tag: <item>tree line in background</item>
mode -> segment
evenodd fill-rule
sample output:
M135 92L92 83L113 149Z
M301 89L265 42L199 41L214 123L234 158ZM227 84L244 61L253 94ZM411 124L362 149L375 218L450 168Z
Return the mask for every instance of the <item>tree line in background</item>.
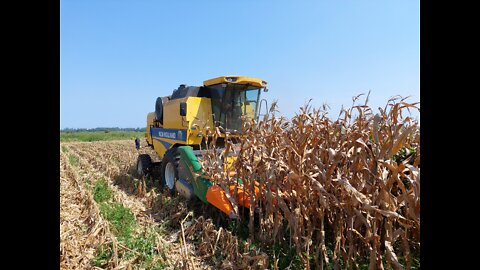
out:
M83 128L65 128L60 130L60 132L66 133L85 132L135 132L145 132L147 128L129 128L109 127L99 127L95 128L89 128L91 129Z

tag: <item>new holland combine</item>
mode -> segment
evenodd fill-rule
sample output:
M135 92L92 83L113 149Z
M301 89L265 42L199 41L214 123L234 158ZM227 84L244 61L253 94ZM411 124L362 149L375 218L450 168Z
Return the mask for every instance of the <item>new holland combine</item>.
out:
M165 187L173 194L178 193L188 200L197 197L205 203L211 204L232 218L238 218L235 208L227 197L227 192L240 205L250 208L250 195L243 189L241 179L238 185L232 185L225 189L214 183L205 175L200 161L204 153L208 138L209 130L220 130L218 137L215 142L217 148L225 147L225 139L227 132L229 138L234 141L241 136L242 124L243 119L257 119L262 108L261 104L265 104L264 109L267 109L266 100L260 100L261 92L267 92L267 82L261 79L242 76L223 76L204 81L202 86L192 86L180 85L171 95L157 98L155 106L155 112L148 113L145 137L148 145L153 148L162 162L153 162L148 154L140 154L137 161L137 173L141 176L150 176L156 167L160 172L160 184ZM225 171L229 170L236 156L223 157Z

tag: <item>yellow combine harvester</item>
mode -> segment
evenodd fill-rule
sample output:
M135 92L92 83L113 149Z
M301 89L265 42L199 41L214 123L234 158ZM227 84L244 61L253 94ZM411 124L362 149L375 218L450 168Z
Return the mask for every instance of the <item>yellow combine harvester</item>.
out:
M222 132L216 142L216 147L221 148L225 146L225 132L230 133L229 138L235 139L241 136L242 124L242 116L252 119L258 119L261 106L265 101L265 112L267 108L266 100L260 100L261 91L267 91L267 82L261 79L242 76L223 76L204 81L201 87L180 85L171 95L157 98L154 111L147 115L146 140L149 146L153 148L160 158L162 162L154 163L148 154L139 155L137 162L137 173L141 176L151 176L155 166L160 166L160 184L168 188L172 194L177 192L188 199L197 197L204 202L212 204L232 218L239 216L224 192L237 193L237 203L246 207L250 206L249 194L243 190L242 186L230 186L228 190L223 190L220 186L213 183L202 173L202 166L198 159L202 156L206 143L204 135L210 130L218 129ZM223 157L230 163L236 157Z

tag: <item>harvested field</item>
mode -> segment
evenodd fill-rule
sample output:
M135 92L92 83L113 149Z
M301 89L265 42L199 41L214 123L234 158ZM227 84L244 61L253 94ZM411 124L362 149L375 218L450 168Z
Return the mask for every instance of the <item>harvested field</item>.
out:
M137 152L130 141L110 141L108 142L77 142L61 143L61 210L61 234L61 256L60 260L62 269L183 269L187 264L198 269L206 269L199 260L189 254L182 255L183 250L178 239L178 231L163 231L162 224L154 220L151 214L151 208L157 197L155 190L150 187L148 193L145 181L134 178L130 168L135 165ZM107 215L115 211L106 212L107 218L102 213L102 209L121 209L125 212L133 214L133 224L131 234L126 236L120 233L115 234L115 219L110 222ZM111 194L109 200L94 199L100 197L98 190L103 186L98 183L105 183L103 190L109 191L104 193ZM137 245L135 241L139 242L144 241L145 246ZM128 224L122 223L118 228L125 228ZM142 250L146 245L150 250ZM188 262L181 258L187 258Z
M275 105L271 110L270 118L255 125L246 125L235 168L235 177L220 170L219 157L210 154L205 165L211 178L223 187L233 183L240 177L251 191L255 188L255 180L262 187L260 197L251 197L252 209L239 209L244 212L240 221L229 221L211 207L198 202L187 203L179 196L172 197L161 191L157 184L143 179L137 179L133 171L138 153L132 141L61 142L60 179L61 186L60 263L61 269L361 269L415 269L419 266L420 240L420 136L417 123L408 116L408 110L416 110L416 105L400 99L391 99L382 111L374 112L366 105L355 105L342 111L337 120L328 119L326 110L304 107L290 120L275 116ZM151 149L142 146L140 153L148 153L157 158Z

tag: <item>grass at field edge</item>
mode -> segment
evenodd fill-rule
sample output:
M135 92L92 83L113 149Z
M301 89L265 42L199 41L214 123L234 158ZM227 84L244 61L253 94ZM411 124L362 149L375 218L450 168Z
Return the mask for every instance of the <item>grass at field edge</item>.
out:
M122 140L134 140L137 136L140 140L144 140L145 132L121 132L115 131L107 132L95 131L97 132L87 131L84 132L60 132L60 142L82 141L85 142L99 141Z

